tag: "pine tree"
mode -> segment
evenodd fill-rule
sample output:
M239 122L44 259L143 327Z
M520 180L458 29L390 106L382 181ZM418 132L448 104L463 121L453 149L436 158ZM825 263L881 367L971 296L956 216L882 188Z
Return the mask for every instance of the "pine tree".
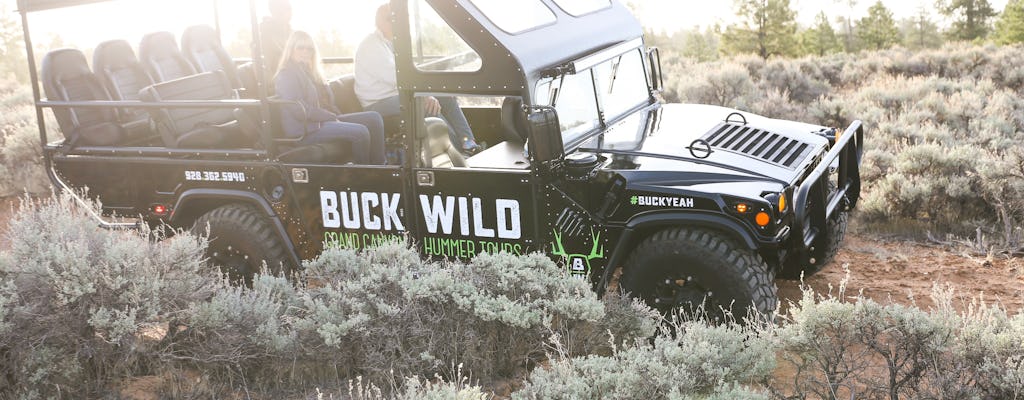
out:
M944 43L938 26L932 19L929 10L922 5L915 16L901 21L901 29L903 40L903 45L909 49L916 50L939 47Z
M879 50L888 48L900 42L900 34L891 11L885 7L881 0L878 0L875 4L870 7L868 11L868 15L858 21L858 27L857 36L865 48Z
M1002 14L995 24L995 42L999 44L1011 44L1024 42L1024 0L1010 0L1007 4Z
M13 13L10 12L5 4L0 4L0 79L12 77L19 82L27 82L28 76L26 57L24 49L23 32L20 25L17 20L12 17Z
M843 47L826 14L822 11L816 17L814 26L802 32L800 37L801 45L804 54L816 55L821 56L837 52L842 51Z
M683 56L694 60L700 62L712 61L718 58L718 43L719 41L718 36L712 28L708 28L703 34L699 29L695 28L694 29L682 32L683 36L683 46L681 53Z
M737 15L741 22L728 27L722 36L722 45L726 52L731 54L750 53L756 54L763 59L767 59L772 56L783 56L795 54L797 49L796 33L797 28L795 11L791 8L789 0L735 0Z
M843 38L843 44L846 52L852 52L856 50L856 45L854 34L854 28L852 23L853 19L853 10L857 3L857 0L833 0L835 4L846 5L850 13L846 16L840 17L839 20L844 27Z
M950 28L947 32L947 36L954 40L972 41L985 38L990 30L989 21L997 14L987 0L937 0L936 5L940 12L952 21Z

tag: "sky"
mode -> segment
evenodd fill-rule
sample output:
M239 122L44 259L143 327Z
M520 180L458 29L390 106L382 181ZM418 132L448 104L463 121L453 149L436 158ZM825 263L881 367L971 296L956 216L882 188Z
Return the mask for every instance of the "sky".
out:
M161 2L134 0L121 1L76 7L70 9L44 12L29 15L35 42L48 43L58 31L64 43L78 48L89 48L104 40L120 38L136 44L144 33L163 30L180 33L186 26L203 23L212 24L212 0L176 0ZM326 27L336 31L351 43L355 43L372 30L373 11L383 0L292 0L294 10L293 27L313 31ZM683 28L704 27L717 23L725 26L732 22L734 8L731 0L632 0L639 18L644 25L657 31L670 32ZM221 0L220 13L226 40L230 40L235 32L248 28L248 0ZM848 15L850 10L832 0L790 0L801 24L810 25L818 13L824 10L831 15ZM886 0L884 4L891 9L897 19L914 16L921 5L934 12L934 0ZM859 0L852 13L855 19L866 15L867 9L875 1ZM993 7L1001 12L1007 0L989 0ZM15 9L15 0L0 0L8 11ZM265 15L265 0L257 0L260 15ZM134 15L148 14L156 16L152 18L129 18ZM103 18L83 18L83 15L103 15Z

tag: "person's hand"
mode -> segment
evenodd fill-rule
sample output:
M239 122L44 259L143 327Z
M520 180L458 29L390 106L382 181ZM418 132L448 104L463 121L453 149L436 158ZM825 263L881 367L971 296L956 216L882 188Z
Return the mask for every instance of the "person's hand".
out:
M435 116L441 114L441 106L439 102L434 96L429 96L424 99L424 111L427 116Z

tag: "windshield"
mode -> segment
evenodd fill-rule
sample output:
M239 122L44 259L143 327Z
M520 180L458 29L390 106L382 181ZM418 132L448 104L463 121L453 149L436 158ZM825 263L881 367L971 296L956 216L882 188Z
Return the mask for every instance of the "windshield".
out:
M619 119L638 107L651 101L641 50L635 49L598 64L591 69L542 80L537 85L535 104L553 106L557 111L564 143L571 146L577 143L588 134L611 122Z

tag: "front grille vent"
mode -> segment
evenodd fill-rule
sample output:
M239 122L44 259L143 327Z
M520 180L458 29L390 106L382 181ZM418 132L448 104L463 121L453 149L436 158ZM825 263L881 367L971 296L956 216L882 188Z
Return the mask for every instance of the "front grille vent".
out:
M741 124L730 122L722 122L701 138L707 142L714 148L754 157L773 164L792 169L807 157L812 149L811 145L787 137L779 134Z

